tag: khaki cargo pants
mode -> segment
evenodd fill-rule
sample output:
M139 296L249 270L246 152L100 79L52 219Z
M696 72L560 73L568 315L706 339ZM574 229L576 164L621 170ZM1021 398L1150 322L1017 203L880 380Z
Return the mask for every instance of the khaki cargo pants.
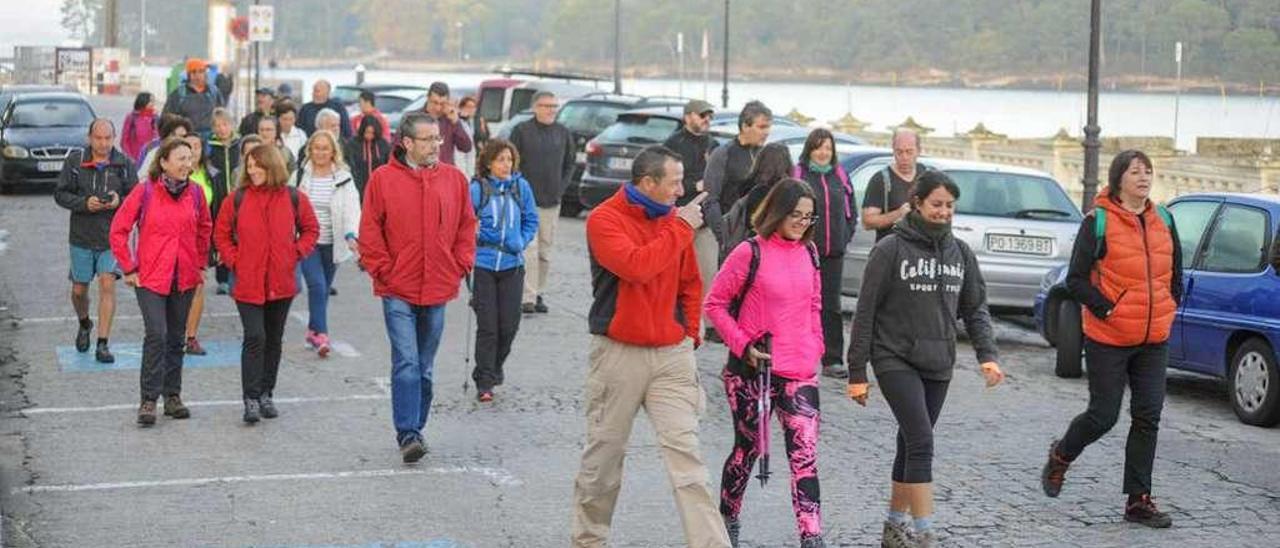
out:
M700 386L691 339L669 347L642 347L622 344L603 336L595 336L592 341L586 389L587 439L575 485L572 547L600 547L607 543L613 511L621 486L624 458L635 416L643 407L656 431L688 545L693 548L724 548L729 546L728 536L708 481L708 474L699 452L698 420L705 407L705 394Z

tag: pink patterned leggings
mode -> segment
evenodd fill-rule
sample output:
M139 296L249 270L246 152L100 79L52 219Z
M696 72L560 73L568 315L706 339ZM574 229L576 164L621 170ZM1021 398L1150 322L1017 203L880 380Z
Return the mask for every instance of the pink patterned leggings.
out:
M791 489L793 504L801 539L821 535L820 494L816 463L816 456L820 413L817 379L801 381L774 376L772 380L772 392L769 397L782 425L791 473ZM758 420L757 401L761 397L759 384L755 376L743 376L725 369L722 374L728 401L735 425L735 445L724 465L721 481L721 497L720 512L729 519L737 519L752 470L760 454L757 445Z

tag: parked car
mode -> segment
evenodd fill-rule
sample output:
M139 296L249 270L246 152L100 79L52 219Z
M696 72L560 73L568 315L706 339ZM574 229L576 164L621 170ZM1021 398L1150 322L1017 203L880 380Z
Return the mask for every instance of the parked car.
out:
M484 118L488 124L491 134L497 135L518 113L531 109L533 96L540 91L551 91L562 101L599 91L594 88L586 85L542 79L530 80L508 77L486 80L481 83L478 90L478 115ZM552 76L539 73L528 73L538 76Z
M334 86L331 94L333 98L338 99L348 110L348 114L355 114L358 110L358 99L361 91L369 91L377 95L392 92L397 92L401 94L419 94L426 95L427 88L415 85L395 84L364 84L360 85L342 85ZM387 112L379 101L378 106L385 114Z
M89 126L95 117L95 112L82 94L69 92L34 92L15 95L0 114L0 192L6 193L21 185L43 185L51 188L56 184L65 159L70 152L84 147Z
M399 122L405 114L414 110L413 105L418 105L419 110L425 105L426 95L426 90L417 90L403 89L375 93L375 106L386 118L392 133L398 133ZM358 113L358 106L355 112L352 116Z
M631 163L643 148L664 142L671 134L683 126L683 104L638 109L620 113L617 121L586 144L586 166L578 191L580 203L587 208L594 207L616 192L630 177ZM784 142L792 149L793 157L797 157L810 130L795 126L793 122L780 123L781 118L775 118L775 124L768 142ZM713 121L711 135L723 143L736 136L736 113L732 119L735 130L732 134L720 131ZM862 141L852 136L836 134L837 148L860 145Z
M1048 174L1035 170L992 164L921 157L920 163L928 169L942 170L953 179L961 190L953 221L953 233L974 251L986 284L989 306L996 311L1026 312L1031 310L1043 276L1053 267L1069 259L1076 231L1082 215L1059 184ZM869 254L875 242L875 230L858 230L846 252L842 292L857 295ZM886 169L893 160L890 156L870 160L849 176L856 195L863 200L869 180L873 175Z
M50 92L64 91L69 92L76 92L76 87L70 84L62 85L13 84L9 85L0 86L0 112L3 112L12 98L18 95L27 93Z
M1182 196L1167 204L1180 236L1183 270L1183 298L1177 310L1169 341L1169 367L1215 377L1226 381L1233 410L1243 423L1268 427L1280 423L1280 373L1277 369L1280 345L1280 196L1209 193ZM1046 273L1036 300L1035 319L1041 333L1057 350L1056 375L1063 377L1079 377L1082 373L1081 306L1070 299L1065 288L1066 264Z

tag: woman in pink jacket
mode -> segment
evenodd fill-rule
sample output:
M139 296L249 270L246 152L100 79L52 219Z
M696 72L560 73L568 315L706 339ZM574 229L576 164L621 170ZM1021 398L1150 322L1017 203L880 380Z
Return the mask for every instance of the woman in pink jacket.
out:
M731 351L722 376L735 426L735 445L724 465L721 486L721 510L733 545L737 546L741 505L751 471L767 441L759 439L760 420L769 421L758 413L759 400L766 397L778 414L784 433L791 474L791 491L802 547L823 547L816 456L819 418L818 371L824 348L821 321L821 283L816 250L813 245L816 199L808 184L788 178L776 184L753 215L752 223L757 235L738 245L727 257L707 296L704 311ZM769 360L772 368L768 394L763 394L757 366L761 360ZM768 349L761 344L768 334Z
M211 244L212 220L203 192L189 178L192 171L192 146L181 138L171 137L162 143L148 172L148 181L135 186L114 216L110 231L111 249L124 275L125 284L135 288L145 328L141 372L141 402L136 421L144 427L156 424L157 398L164 396L164 415L177 419L189 418L190 412L180 399L185 327L194 292L203 281ZM137 227L136 245L131 244L130 235Z

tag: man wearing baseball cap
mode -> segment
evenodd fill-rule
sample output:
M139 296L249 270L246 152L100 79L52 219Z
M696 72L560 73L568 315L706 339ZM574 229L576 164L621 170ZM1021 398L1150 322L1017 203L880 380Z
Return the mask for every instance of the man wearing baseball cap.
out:
M257 133L257 128L258 122L262 117L274 115L273 108L276 99L274 90L269 87L261 87L255 91L255 110L245 115L242 119L239 128L239 134L243 136Z
M186 62L187 81L170 93L166 101L163 113L183 116L190 121L195 131L205 138L210 135L212 127L212 114L214 109L225 106L225 99L217 88L211 85L208 80L208 64L204 59L192 58Z
M706 101L695 99L688 102L683 108L683 124L663 143L667 147L681 155L684 169L683 182L684 194L677 202L677 206L685 205L703 190L703 178L709 156L718 143L707 133L715 108ZM705 224L695 231L694 248L703 289L702 299L705 300L706 294L717 271L718 261L718 245L714 233L709 226ZM718 341L711 324L704 319L702 325L706 327L710 340Z

